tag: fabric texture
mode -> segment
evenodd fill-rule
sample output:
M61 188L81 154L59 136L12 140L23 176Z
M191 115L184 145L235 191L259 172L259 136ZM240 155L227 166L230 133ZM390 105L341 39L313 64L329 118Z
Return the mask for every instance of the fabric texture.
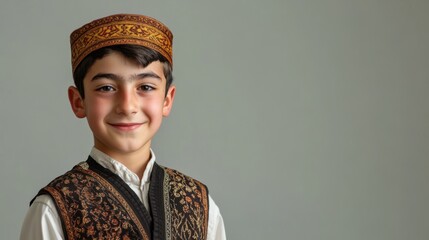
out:
M36 240L46 240L55 239L57 240L66 239L63 233L63 229L60 218L53 200L49 195L40 195L35 199L27 212L26 216L22 225L20 239L23 240L31 239ZM123 180L132 190L139 199L141 204L150 212L152 211L149 201L149 189L151 185L151 178L153 170L153 166L156 160L155 155L151 149L151 158L147 164L142 178L139 178L136 174L114 159L95 148L92 148L90 155L98 164L108 169ZM224 222L217 205L209 195L209 210L207 236L207 240L226 240Z
M205 239L207 235L208 221L208 195L206 187L201 183L174 170L162 167L155 163L152 176L152 186L149 192L153 214L149 214L132 190L117 176L97 163L90 157L87 161L80 164L67 173L57 178L38 193L52 195L60 214L65 235L69 239L99 238L140 239Z

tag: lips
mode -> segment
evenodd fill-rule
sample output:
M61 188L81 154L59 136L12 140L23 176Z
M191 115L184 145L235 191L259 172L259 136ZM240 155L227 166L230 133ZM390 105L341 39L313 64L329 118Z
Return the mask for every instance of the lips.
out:
M143 123L110 123L109 125L119 130L124 131L131 131L136 129L140 127Z

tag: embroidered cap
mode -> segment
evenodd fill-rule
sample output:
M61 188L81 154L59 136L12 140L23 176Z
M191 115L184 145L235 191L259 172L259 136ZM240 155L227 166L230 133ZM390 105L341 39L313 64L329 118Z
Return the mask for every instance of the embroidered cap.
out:
M129 44L140 45L155 50L165 57L172 66L172 44L173 36L169 28L157 20L148 16L132 14L118 14L101 18L84 25L71 33L70 38L71 48L72 68L73 72L83 59L92 52L101 48L114 45Z

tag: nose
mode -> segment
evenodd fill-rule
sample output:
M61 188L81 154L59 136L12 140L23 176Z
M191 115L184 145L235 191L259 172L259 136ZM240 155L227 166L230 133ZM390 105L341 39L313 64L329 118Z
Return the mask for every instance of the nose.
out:
M129 115L136 114L138 110L138 98L136 94L130 90L123 89L122 91L119 91L117 102L116 111L116 113L124 115Z

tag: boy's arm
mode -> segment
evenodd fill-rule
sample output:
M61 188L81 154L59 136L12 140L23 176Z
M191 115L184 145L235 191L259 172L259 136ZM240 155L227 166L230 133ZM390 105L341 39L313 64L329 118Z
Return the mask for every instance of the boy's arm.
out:
M213 200L209 194L209 220L208 225L207 240L226 240L226 236L225 231L223 219L220 213L220 211L218 207Z
M22 240L27 240L31 239L33 240L60 239L58 240L64 239L61 224L61 222L53 201L48 195L42 195L38 196L30 207L27 213L24 221L22 226L20 238Z

